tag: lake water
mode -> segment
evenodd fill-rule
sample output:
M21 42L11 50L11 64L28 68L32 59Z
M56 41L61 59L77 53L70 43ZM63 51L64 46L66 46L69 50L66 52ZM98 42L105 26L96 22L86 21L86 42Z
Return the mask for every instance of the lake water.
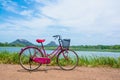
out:
M87 57L91 56L95 56L102 57L100 56L109 57L116 57L114 58L120 57L120 52L101 52L87 51L76 51L76 53L80 56L86 56ZM20 50L24 47L0 47L0 51L4 51L13 52L20 52ZM51 53L53 51L51 50L46 50L47 53Z

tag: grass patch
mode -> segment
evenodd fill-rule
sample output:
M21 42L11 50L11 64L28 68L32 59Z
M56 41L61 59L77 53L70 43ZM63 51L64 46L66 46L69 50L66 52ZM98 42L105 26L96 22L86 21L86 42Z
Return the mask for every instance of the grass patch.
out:
M112 57L96 57L98 56L94 57L96 56L92 57L79 56L79 59L78 66L95 67L99 67L99 66L103 67L106 66L116 68L120 68L120 57L116 58ZM19 54L17 52L13 53L7 52L8 51L3 51L1 52L0 53L0 64L19 64ZM54 66L57 65L56 60L56 58L53 58L51 61L50 65ZM74 61L70 62L71 64L72 66L74 63ZM64 64L64 59L63 62Z
M19 64L19 58L18 53L14 52L16 53L10 53L6 51L2 51L1 53L0 51L0 63L3 64Z
M79 61L78 65L80 66L84 66L97 67L102 66L102 67L106 66L116 68L120 68L120 57L116 58L110 57L88 57L90 58L82 56L80 58L79 56Z

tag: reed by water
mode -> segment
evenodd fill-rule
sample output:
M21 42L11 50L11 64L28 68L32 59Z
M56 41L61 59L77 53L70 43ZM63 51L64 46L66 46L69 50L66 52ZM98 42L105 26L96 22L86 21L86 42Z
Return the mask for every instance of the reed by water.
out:
M79 56L79 59L78 66L95 67L107 67L120 68L120 57L116 58L112 57L96 57L98 56L91 57L93 56L87 57L83 56ZM3 51L1 52L0 53L0 64L19 64L19 54L15 52L14 53L6 52L8 51ZM52 59L51 64L53 66L57 65L56 60L57 59ZM75 64L73 63L75 62L71 63L71 64Z
M14 52L16 53L11 53L6 51L2 51L1 53L0 51L0 63L5 64L19 64L19 58L18 53Z

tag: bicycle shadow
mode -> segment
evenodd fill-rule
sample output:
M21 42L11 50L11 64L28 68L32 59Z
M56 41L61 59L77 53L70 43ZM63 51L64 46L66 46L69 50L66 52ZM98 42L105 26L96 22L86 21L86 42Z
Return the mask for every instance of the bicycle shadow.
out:
M42 68L41 70L41 68L31 71L30 71L23 69L17 70L17 72L30 72L28 73L37 72L47 72L53 70L57 70L62 71L62 69L57 67L53 67L49 68L44 68L46 69Z

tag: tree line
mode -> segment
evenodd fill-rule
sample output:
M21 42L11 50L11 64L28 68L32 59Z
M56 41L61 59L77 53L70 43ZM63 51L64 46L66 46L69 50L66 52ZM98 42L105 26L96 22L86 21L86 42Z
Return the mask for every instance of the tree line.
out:
M3 47L22 47L26 45L20 44L9 44L8 42L2 43L0 41L0 46Z
M76 50L87 51L114 51L119 52L120 50L120 45L80 45L78 46L70 46L70 49ZM0 46L3 47L23 47L26 45L20 44L9 44L8 42L2 43L0 41ZM46 49L48 49L52 50L56 48L55 46L50 47L52 46L46 46L45 45Z
M120 49L120 45L81 45L79 46L72 46L72 48L76 48L83 49L81 48L90 49Z
M79 46L71 46L70 49L72 49L78 51L76 50L81 51L99 51L112 52L120 52L120 45L81 45Z

